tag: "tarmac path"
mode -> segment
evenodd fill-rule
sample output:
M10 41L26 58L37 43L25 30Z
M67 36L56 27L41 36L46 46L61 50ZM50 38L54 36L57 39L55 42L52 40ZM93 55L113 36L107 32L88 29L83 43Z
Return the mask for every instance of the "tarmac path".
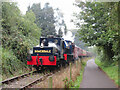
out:
M117 88L113 81L102 71L100 70L96 64L95 65L94 59L90 59L92 60L88 60L84 71L83 78L83 79L80 85L80 88Z

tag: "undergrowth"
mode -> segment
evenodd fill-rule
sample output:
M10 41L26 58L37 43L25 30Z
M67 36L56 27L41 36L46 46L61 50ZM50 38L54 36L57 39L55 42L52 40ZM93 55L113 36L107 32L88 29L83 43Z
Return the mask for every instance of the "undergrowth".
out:
M79 88L80 86L81 81L82 82L83 77L84 69L86 65L86 61L87 62L89 58L86 59L84 60L85 59L81 60L81 67L82 67L80 71L80 74L74 82L74 86L70 87L71 88Z
M79 75L74 83L74 87L71 88L79 88L80 86L81 81L82 83L84 69L85 65L82 65L82 68L80 72L80 77Z
M9 50L2 48L2 65L1 63L2 71L2 78L4 79L9 78L15 75L15 74L19 75L17 74L21 74L25 71L25 67L27 67L27 66L19 60L17 58L11 50Z

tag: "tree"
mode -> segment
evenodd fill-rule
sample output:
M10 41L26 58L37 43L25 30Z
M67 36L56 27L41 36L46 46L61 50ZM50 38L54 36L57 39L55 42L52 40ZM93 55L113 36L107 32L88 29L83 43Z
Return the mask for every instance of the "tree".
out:
M36 18L35 17L34 13L31 11L27 12L25 15L21 15L21 13L17 5L17 3L2 2L2 4L0 3L2 7L1 10L2 8L2 21L0 17L0 19L2 31L2 35L1 39L2 47L1 45L0 49L2 52L1 56L2 64L0 66L3 70L2 75L6 76L5 77L12 74L13 76L14 72L18 71L18 72L22 70L28 66L26 62L27 62L27 58L29 53L28 53L30 49L34 46L38 44L39 38L41 34L41 28L38 27L35 23Z
M61 28L58 30L58 34L61 38L63 36L63 32L62 32Z
M33 4L32 7L28 7L28 11L27 12L31 10L33 11L36 17L35 23L36 23L38 27L41 27L42 31L41 35L43 36L52 35L56 35L55 24L54 26L55 21L54 16L54 11L52 7L48 5L50 4L48 3L45 4L43 9L41 9L40 3L38 4Z
M42 28L42 36L53 35L57 36L56 35L56 32L59 31L60 27L62 32L63 30L66 35L67 31L67 27L65 23L63 18L63 14L60 12L59 8L54 9L48 4L50 3L45 3L44 7L42 9L40 3L36 4L34 4L30 7L29 5L28 10L27 12L31 10L33 11L36 17L35 24L36 22L37 26Z
M2 14L1 16L2 12L2 3L0 1L0 39L2 36L2 29L1 25L2 19ZM1 39L0 41L0 46L1 44Z
M67 26L65 24L64 33L66 36L68 29L67 31Z
M2 4L2 20L3 18L2 23L2 47L8 49L12 50L14 54L15 54L18 59L26 63L26 59L29 49L35 45L38 44L39 38L41 34L40 27L39 29L35 23L34 24L35 18L35 16L33 12L31 11L26 13L26 15L22 16L20 13L20 12L19 8L18 8L16 3L9 3L5 2L3 3Z
M80 39L82 40L90 46L94 46L94 45L100 48L101 50L101 54L103 51L103 56L102 61L104 57L105 62L106 61L113 62L113 57L115 56L115 52L113 46L114 48L115 43L112 42L116 41L117 37L116 36L118 35L117 20L118 22L117 17L118 17L117 10L118 3L116 2L113 3L109 2L103 2L105 3L101 2L102 3L98 2L81 2L76 4L78 7L82 9L82 11L77 15L76 16L79 21L77 21L76 25L80 28L78 32L79 34ZM81 20L85 22L83 24L79 23Z

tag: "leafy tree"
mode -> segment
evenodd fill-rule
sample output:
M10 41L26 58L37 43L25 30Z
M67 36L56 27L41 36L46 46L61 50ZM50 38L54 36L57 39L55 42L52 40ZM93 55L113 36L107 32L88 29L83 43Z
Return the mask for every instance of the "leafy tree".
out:
M28 7L28 11L27 12L31 10L33 11L36 17L35 23L36 23L38 27L41 27L42 31L41 35L44 36L46 36L50 34L51 35L56 35L56 32L54 22L55 24L54 15L54 11L52 7L48 5L50 4L48 3L47 2L42 10L40 4L41 3L37 4L34 4L30 7Z
M10 73L11 75L13 71L6 66L7 65L14 70L15 68L19 68L19 64L18 66L11 65L11 62L15 63L13 64L16 65L18 64L15 62L17 62L21 65L20 66L25 68L26 64L27 64L26 62L27 60L26 59L28 55L29 49L38 44L39 38L41 34L41 28L40 28L34 23L36 19L34 13L31 11L27 12L26 15L21 15L21 13L16 3L3 2L2 5L2 23L1 21L2 29L2 39L1 37L3 51L2 56L3 57L2 60L4 69L10 71L8 72L12 72ZM6 53L9 56L5 56ZM6 72L3 72L3 74L6 74ZM12 61L14 60L16 60L16 61ZM11 52L11 56L10 54ZM18 61L19 59L19 63Z
M65 24L64 32L66 36L68 29L67 31L67 26Z
M90 46L94 46L94 45L100 48L101 52L102 53L103 53L102 57L104 57L100 60L110 61L113 62L113 58L115 55L114 45L116 48L116 44L114 43L116 40L116 38L118 42L119 40L117 38L118 34L118 30L119 30L117 26L118 26L118 22L117 16L118 18L117 9L118 3L116 2L113 3L109 2L81 2L76 4L78 7L82 9L82 11L77 15L76 16L78 20L76 24L79 28L80 28L78 32L81 40L82 40ZM85 23L78 23L82 21Z
M44 36L51 35L55 35L56 37L56 31L59 31L60 27L63 31L64 30L65 35L67 32L67 27L64 21L63 16L63 15L57 7L57 9L53 9L49 4L50 3L45 3L44 7L42 9L40 3L36 4L34 4L30 7L29 5L28 10L27 12L31 10L34 12L36 18L35 22L39 28L40 26L42 30L42 31L41 35Z
M2 36L2 26L1 28L2 17L1 12L2 14L2 6L1 8L2 4L0 1L0 39ZM0 46L1 44L1 39L0 41Z
M62 33L61 27L58 31L58 35L62 37L63 35L63 31Z

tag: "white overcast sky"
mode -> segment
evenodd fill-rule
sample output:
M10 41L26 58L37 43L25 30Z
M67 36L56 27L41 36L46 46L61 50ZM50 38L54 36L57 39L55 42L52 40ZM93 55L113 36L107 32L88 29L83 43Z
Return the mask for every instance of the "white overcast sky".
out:
M73 17L73 13L77 13L81 10L80 9L72 4L75 3L75 0L12 0L15 1L18 3L18 6L23 14L25 14L28 6L33 4L34 3L41 3L42 8L46 2L49 2L50 3L50 7L51 5L55 10L55 8L59 8L63 14L64 15L64 19L67 26L67 29L70 30L75 29L77 28L75 27L74 23L70 22L72 18L73 19L76 17ZM67 32L69 33L65 36L63 37L65 38L69 40L69 39L73 41L75 41L73 39L75 38L72 37L72 33L69 31Z
M76 17L73 17L73 15L74 11L75 13L79 13L80 12L80 8L77 7L72 4L75 3L75 0L10 0L10 1L14 1L18 3L18 6L23 14L25 14L26 11L28 6L33 4L34 3L41 3L42 8L46 2L49 2L50 3L50 7L51 5L55 10L55 8L59 8L64 15L64 19L67 26L67 29L70 30L76 29L75 25L73 24L75 23L70 22L72 18L73 19ZM65 35L63 36L64 38L65 39L74 41L74 37L72 37L72 34L69 30L66 36ZM97 0L100 1L104 2L108 1L106 2L111 1L109 2L114 1L119 1L117 0ZM83 1L87 1L85 0L76 0L78 2ZM95 0L86 0L89 1L97 1Z
M34 3L41 3L42 8L46 2L49 2L50 3L50 7L51 6L54 8L59 8L64 15L64 19L68 29L70 30L75 28L75 27L74 23L70 22L70 20L74 18L73 16L73 12L79 12L80 9L72 4L75 3L75 0L13 0L18 2L18 5L22 13L25 14L26 11L28 6L33 4Z

